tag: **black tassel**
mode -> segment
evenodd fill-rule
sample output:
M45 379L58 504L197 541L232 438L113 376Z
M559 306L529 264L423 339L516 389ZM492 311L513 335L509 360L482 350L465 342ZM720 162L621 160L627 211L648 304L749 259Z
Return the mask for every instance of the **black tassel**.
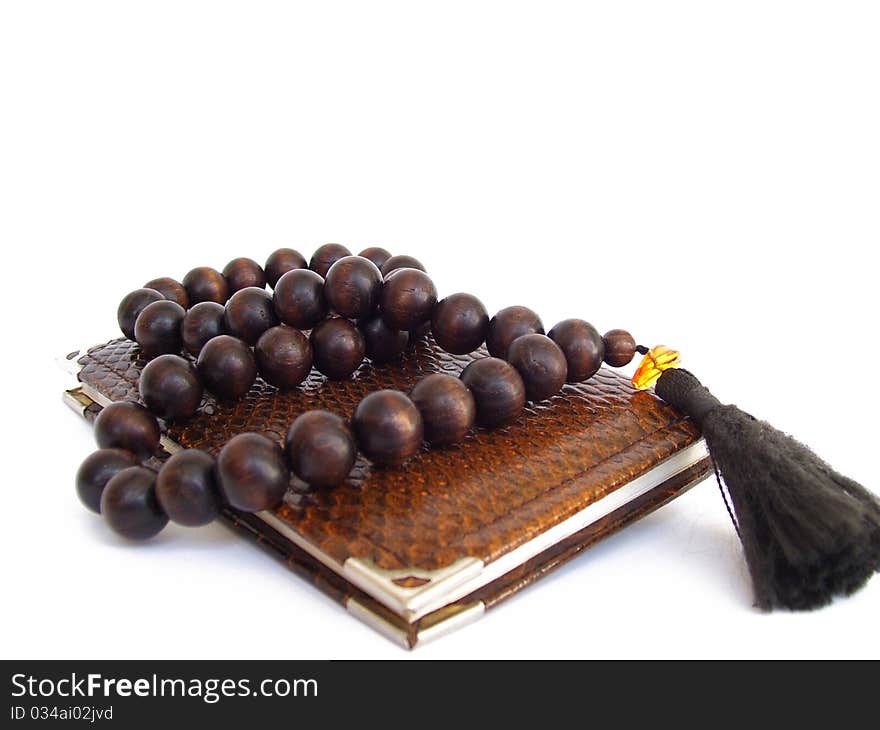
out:
M778 606L794 610L810 610L826 605L837 595L847 595L862 587L880 566L880 499L857 483L833 470L805 446L778 430L731 405L722 405L690 372L680 369L664 371L655 387L656 394L695 420L700 426L716 467L727 487L754 588L756 604L767 611Z

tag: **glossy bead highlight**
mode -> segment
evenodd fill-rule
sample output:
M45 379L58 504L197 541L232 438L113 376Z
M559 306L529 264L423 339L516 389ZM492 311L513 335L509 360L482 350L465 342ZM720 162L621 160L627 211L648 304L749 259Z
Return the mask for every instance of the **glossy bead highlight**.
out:
M537 334L527 334L515 339L508 349L507 361L519 372L525 386L527 399L534 402L545 400L559 393L565 383L567 371L567 365L564 353L555 342L545 335Z
M312 349L307 337L297 329L284 325L278 325L267 330L262 334L256 344L254 351L259 372L265 381L283 390L294 388L304 381L309 374L313 361Z
M120 401L104 406L94 422L94 433L97 444L102 448L120 448L136 454L142 461L153 455L158 448L161 435L157 418L140 404L127 401Z
M151 303L144 308L138 316L135 325L135 340L147 356L152 357L162 354L180 352L182 348L181 326L186 312L178 303L166 300Z
M612 367L621 367L630 363L636 354L636 341L630 333L621 329L615 329L608 332L604 335L605 362Z
M325 278L324 294L329 307L341 316L351 319L362 319L371 314L378 304L383 278L378 268L368 259L358 256L348 256L340 259L331 266Z
M215 302L202 302L195 305L186 312L181 327L181 333L183 345L187 352L197 358L203 346L211 339L225 332L224 325L225 310L224 306Z
M593 376L601 367L605 354L605 348L602 336L592 325L582 319L566 319L556 324L547 335L560 347L565 356L567 365L566 381L572 383L582 382Z
M366 347L364 337L354 324L344 318L332 318L324 320L313 328L310 338L313 354L313 364L316 369L331 380L344 380L354 373L363 361Z
M372 262L377 268L381 270L387 260L391 258L393 254L381 247L368 247L360 252L358 256L366 258Z
M263 289L266 284L266 276L261 266L255 261L246 257L240 257L232 260L224 268L222 272L227 281L230 295L245 288L253 287Z
M379 390L371 393L363 398L356 408L352 420L352 424L359 447L366 457L376 464L387 465L401 464L420 451L423 439L423 424L421 414L414 404L404 393L394 390Z
M412 268L398 270L384 282L380 296L380 310L383 318L390 328L409 331L430 320L437 301L437 291L431 279L422 271Z
M140 395L151 412L162 418L170 420L186 419L194 416L201 402L204 389L192 363L178 355L166 354L151 360L142 370L138 385Z
M172 521L183 526L194 527L209 524L220 514L220 498L215 479L215 459L205 452L197 449L186 449L173 454L161 467L156 482L156 495L162 509Z
M240 339L227 335L220 335L207 342L200 352L196 366L199 375L205 387L219 398L238 399L246 394L255 381L257 373L257 365L250 347Z
M101 513L112 530L122 537L133 540L143 540L153 537L167 525L168 519L158 502L155 489L156 473L144 467L134 466L122 470L108 481L101 498Z
M424 439L432 446L447 445L461 441L474 425L476 416L476 405L472 393L462 380L450 375L436 373L422 378L411 391L410 397L422 416L424 428Z
M321 246L316 250L309 262L309 268L323 278L326 277L327 273L332 265L341 258L352 255L350 250L341 244L335 243L329 243Z
M297 269L303 269L307 268L307 263L304 257L296 250L289 248L280 248L272 253L267 260L264 268L267 281L270 287L274 289L279 279L287 272Z
M224 276L218 271L210 267L197 267L187 273L182 282L187 292L191 306L204 301L212 301L224 305L229 296L228 284Z
M318 274L308 269L298 269L286 273L278 280L274 292L273 301L275 312L282 323L303 330L311 329L326 317L329 311L324 294L324 279Z
M117 311L117 321L120 329L127 339L135 340L135 333L134 329L136 320L145 307L152 303L166 299L159 291L151 288L142 288L133 291L126 295L119 304Z
M127 468L140 465L140 461L136 455L126 450L115 448L106 448L97 450L88 456L82 463L77 472L75 481L77 493L81 502L91 511L100 513L100 502L103 491L108 481L119 472Z
M543 324L537 314L529 308L522 306L511 306L501 310L490 320L486 337L486 345L489 352L493 357L506 359L509 346L516 338L526 334L544 334Z
M302 414L295 419L288 430L285 442L288 461L294 474L311 486L317 488L329 488L344 482L348 477L357 457L357 448L353 434L343 419L329 411L321 410L312 410Z
M244 433L235 436L226 443L218 454L216 472L220 490L230 505L245 512L255 512L275 508L280 504L289 485L289 472L281 448L269 438L257 433Z
M160 277L147 282L144 287L153 289L160 292L165 298L178 304L186 310L189 306L189 297L183 285L175 279L168 277Z
M382 275L386 276L392 272L399 269L408 268L416 269L425 272L426 268L419 260L411 256L405 255L396 255L388 258L380 268Z
M262 333L279 323L273 303L273 296L263 288L249 287L235 292L226 304L224 318L224 327L226 332L244 341L250 345L254 345Z
M506 425L514 421L522 413L526 400L525 387L521 377L514 367L507 362L498 358L488 357L473 361L461 373L461 379L470 390L474 398L476 406L476 420L479 425L490 428Z
M480 300L474 296L466 293L457 293L446 297L438 303L434 309L431 322L431 328L437 344L444 350L453 354L467 354L474 351L483 344L488 330L489 320L487 310Z

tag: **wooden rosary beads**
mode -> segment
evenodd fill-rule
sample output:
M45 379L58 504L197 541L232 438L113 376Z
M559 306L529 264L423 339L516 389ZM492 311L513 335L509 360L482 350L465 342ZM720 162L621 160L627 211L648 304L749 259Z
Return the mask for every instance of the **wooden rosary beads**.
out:
M116 312L120 328L151 359L143 369L137 386L146 407L132 402L113 403L102 410L94 425L99 450L87 458L77 473L77 490L87 508L103 514L111 528L125 537L142 540L159 532L169 520L188 526L207 524L219 514L221 503L252 513L277 507L288 489L291 471L313 488L330 488L347 479L359 451L375 464L395 466L418 454L424 442L435 448L461 441L475 425L494 429L518 418L527 401L542 401L558 393L566 382L580 382L592 377L603 363L617 367L628 364L639 349L630 333L614 329L603 336L586 321L568 318L545 334L539 315L524 306L505 307L490 319L484 305L471 294L457 293L438 301L436 288L419 261L374 247L355 255L337 243L321 246L308 262L294 249L276 250L262 267L250 258L234 258L221 273L209 267L194 268L180 282L164 276L125 296ZM283 446L256 432L239 434L226 443L215 458L194 448L176 453L156 472L142 464L159 449L159 418L172 421L188 419L198 411L206 390L221 400L243 398L258 377L284 391L298 387L314 367L331 381L351 377L366 357L376 365L392 361L429 329L439 347L453 354L468 354L485 343L490 356L472 361L458 377L435 373L420 380L409 394L383 389L363 397L348 421L328 411L308 411L292 421Z

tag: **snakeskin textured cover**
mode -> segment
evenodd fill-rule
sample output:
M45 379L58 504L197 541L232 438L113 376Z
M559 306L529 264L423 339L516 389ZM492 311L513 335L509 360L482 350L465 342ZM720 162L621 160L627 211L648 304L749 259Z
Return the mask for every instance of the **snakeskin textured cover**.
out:
M426 450L402 467L379 468L360 457L349 482L329 491L310 491L295 479L276 515L311 544L340 563L356 557L385 570L413 569L437 570L468 556L489 563L581 510L699 439L699 432L693 424L650 392L636 392L625 377L604 368L586 384L566 385L561 394L544 403L530 405L514 425L498 430L476 430L463 443L447 448ZM429 338L407 351L399 363L379 368L365 362L353 378L342 382L329 382L315 370L300 387L286 394L258 379L245 398L236 402L219 402L207 395L199 414L185 424L167 424L167 436L184 448L201 448L215 454L229 438L240 432L258 431L280 441L292 420L303 411L320 407L349 418L361 397L381 387L408 391L421 376L435 371L457 375L472 358L486 355L452 356L439 350ZM110 400L139 400L136 383L145 360L135 343L121 338L91 349L79 359L79 379Z

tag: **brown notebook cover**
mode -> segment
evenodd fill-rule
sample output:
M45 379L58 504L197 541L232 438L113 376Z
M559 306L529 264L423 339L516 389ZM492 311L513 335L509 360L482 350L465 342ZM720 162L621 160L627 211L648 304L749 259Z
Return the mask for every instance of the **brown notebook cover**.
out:
M329 491L311 491L294 479L282 506L270 513L245 514L226 508L223 519L344 605L352 613L408 648L470 621L605 536L674 498L712 471L703 442L695 425L649 392L636 392L620 374L604 369L585 384L566 385L560 396L530 407L512 426L497 430L477 430L461 444L443 449L427 449L400 468L379 468L360 458L349 482ZM303 411L322 407L348 418L363 395L382 387L408 391L421 376L433 372L459 373L472 358L484 355L452 356L437 349L428 338L407 352L398 364L376 367L366 362L351 380L332 383L315 371L296 391L284 393L258 379L245 399L231 404L207 396L197 416L183 424L169 424L162 442L167 451L198 447L215 454L233 434L255 430L281 441L290 422ZM80 384L66 393L68 402L90 420L110 401L139 399L136 383L145 361L135 343L121 339L67 356Z

